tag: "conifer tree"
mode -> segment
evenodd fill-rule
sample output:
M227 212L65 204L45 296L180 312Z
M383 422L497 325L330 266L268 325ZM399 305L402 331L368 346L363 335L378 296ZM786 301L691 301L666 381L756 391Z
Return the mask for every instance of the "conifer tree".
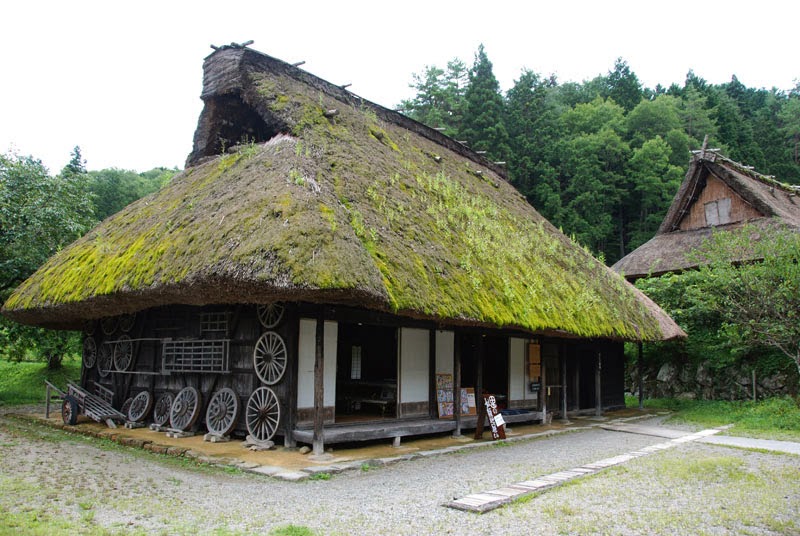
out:
M486 54L483 45L480 45L473 65L469 74L469 82L465 94L465 104L462 130L459 136L467 141L472 149L479 151L486 151L488 158L496 160L505 160L509 154L508 143L508 136L504 122L504 100L499 88L499 84L493 73L493 67Z

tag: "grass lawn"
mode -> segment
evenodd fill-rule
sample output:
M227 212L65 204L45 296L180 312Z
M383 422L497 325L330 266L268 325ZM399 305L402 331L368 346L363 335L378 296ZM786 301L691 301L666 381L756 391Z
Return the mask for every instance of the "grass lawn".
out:
M752 401L702 401L667 399L657 399L645 400L645 407L668 409L676 413L667 422L694 424L704 427L714 427L734 423L734 427L725 432L729 435L734 435L792 441L800 441L800 407L797 400L787 397ZM629 399L629 407L638 407L638 400Z
M0 405L17 405L41 403L45 402L45 380L49 381L60 388L65 388L67 381L79 381L81 371L81 363L79 358L64 359L61 369L49 370L45 362L11 362L4 360L0 360Z

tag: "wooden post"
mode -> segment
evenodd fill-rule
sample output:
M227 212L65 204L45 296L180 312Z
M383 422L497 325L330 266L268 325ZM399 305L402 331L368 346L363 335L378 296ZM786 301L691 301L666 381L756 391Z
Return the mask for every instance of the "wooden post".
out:
M429 335L429 417L436 420L437 416L436 379L436 345L437 329L435 328L430 330Z
M324 338L325 310L324 306L320 306L318 317L316 323L316 344L314 374L314 419L313 442L313 451L314 455L322 455L324 452L324 434L323 430L324 424Z
M755 367L752 371L752 391L753 401L756 402L757 400L757 391L756 376L756 372Z
M460 401L461 366L461 346L460 335L457 330L454 335L454 341L453 374L454 378L453 389L453 416L455 424L455 429L453 433L453 437L461 437L461 424Z
M639 399L639 409L643 409L644 393L644 388L643 373L644 369L643 364L643 343L640 341L638 344L638 377Z
M541 402L542 420L542 424L547 424L547 400L548 392L546 372L547 371L546 360L543 355L541 362Z
M484 424L484 420L486 415L484 402L483 383L483 366L485 347L484 335L480 335L478 342L476 366L476 376L475 395L477 410L477 415L476 428L474 438L481 439L483 434Z
M581 392L580 387L581 365L581 360L579 356L575 356L573 360L575 364L575 369L573 387L573 392L575 393L573 409L577 410L581 410Z
M562 382L561 405L561 420L565 422L569 421L568 420L567 411L567 368L566 355L561 351L560 351L561 365ZM563 346L559 348L563 351Z
M45 419L49 419L50 415L51 393L51 388L49 383L45 381L46 385L46 398Z
M601 358L602 354L598 351L595 372L595 383L596 399L595 416L602 416L602 404L601 381L601 369L602 365Z

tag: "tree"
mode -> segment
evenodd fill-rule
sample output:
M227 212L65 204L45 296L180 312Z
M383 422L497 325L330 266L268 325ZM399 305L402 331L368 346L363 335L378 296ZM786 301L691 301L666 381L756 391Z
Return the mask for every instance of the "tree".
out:
M717 126L712 116L713 108L709 107L707 98L694 85L687 87L681 100L680 114L684 124L684 128L686 132L694 142L699 145L700 141L707 135L712 139L716 139L717 131Z
M413 73L413 81L409 86L417 91L413 99L402 101L399 108L403 113L420 122L434 128L442 128L444 133L449 136L454 136L460 131L462 124L465 91L468 81L468 73L466 65L460 59L454 59L447 63L447 70L434 66L426 66L423 74Z
M625 116L626 126L632 145L639 147L646 141L657 136L665 137L671 131L681 128L681 122L679 114L679 99L666 95L660 95L653 100L643 100Z
M558 113L550 95L551 90L556 84L555 78L543 79L533 71L525 70L507 95L505 122L508 130L510 154L508 164L509 173L516 188L527 197L528 201L552 221L560 210L560 202L555 205L552 193L556 173L553 165L557 158L557 146L560 138L561 128Z
M88 190L80 149L76 146L70 162L58 176L52 177L41 161L29 156L21 156L11 153L0 156L0 301L5 301L16 286L29 276L56 251L81 236L94 221L90 194ZM21 358L29 353L35 353L45 358L51 367L58 367L65 352L74 347L75 337L62 332L51 332L23 326L1 319L0 324L0 344L9 357Z
M627 176L631 183L627 190L629 208L625 211L628 217L626 250L630 251L652 238L664 217L674 195L680 186L683 175L682 168L670 164L671 147L659 136L642 143L641 147L634 150L628 164L629 171Z
M792 360L800 374L800 233L786 229L771 232L753 227L746 227L738 232L717 232L698 252L698 258L705 262L699 271L707 283L705 294L710 305L723 319L726 331L734 338L745 343L758 344L776 349ZM754 258L759 260L745 263L733 262L743 258Z
M780 131L789 142L794 163L800 165L800 96L795 96L786 100L781 109L778 115L781 124Z
M594 134L604 130L610 130L619 135L625 133L625 114L623 108L611 100L597 97L593 101L576 105L571 109L563 113L562 120L566 133L570 135L589 134Z
M624 205L624 184L625 168L630 155L630 150L626 142L611 128L603 128L597 133L581 134L564 141L562 146L563 158L561 169L565 198L564 231L575 236L578 241L596 252L602 253L612 262L624 255L624 243L622 235L624 216L621 209Z
M626 61L621 58L617 58L615 62L614 67L605 78L606 85L603 96L611 99L624 108L626 112L629 112L639 104L643 97L643 93L641 85L637 77L630 69Z
M499 84L493 73L493 67L486 54L483 45L480 45L472 67L469 73L469 82L465 94L465 103L463 125L460 135L467 141L472 149L478 151L486 151L488 158L496 160L506 160L509 154L508 136L504 122L505 111L503 98L500 92Z
M102 220L115 213L134 201L157 190L167 183L177 171L164 168L158 168L142 173L114 168L109 168L98 171L89 171L88 186L93 196L94 206L94 212L97 220Z

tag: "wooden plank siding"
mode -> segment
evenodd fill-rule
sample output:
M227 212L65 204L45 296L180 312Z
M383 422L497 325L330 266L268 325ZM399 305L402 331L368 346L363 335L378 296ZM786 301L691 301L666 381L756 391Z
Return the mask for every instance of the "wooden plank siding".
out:
M280 324L268 330L260 324L255 305L173 306L156 308L139 313L132 329L124 334L119 329L105 335L98 326L93 336L98 346L126 335L134 339L134 358L129 372L114 371L102 378L96 366L82 371L82 387L96 382L114 392L114 406L119 408L124 400L148 390L155 400L166 391L175 394L187 386L195 387L201 395L201 412L195 428L199 432L205 432L205 412L212 394L223 388L230 388L238 395L241 409L233 434L242 437L247 434L245 410L250 395L263 384L254 371L253 350L260 336L267 331L278 333L286 345L287 365L283 377L270 387L278 397L282 413L275 439L282 437L286 445L293 445L297 431L311 429L315 416L313 378L316 323L315 307L288 303ZM461 386L479 388L478 361L466 359L468 340L475 342L474 351L493 340L494 352L483 367L500 366L505 359L507 368L503 373L507 387L505 392L495 377L495 394L506 396L509 409L527 409L532 412L511 416L508 422L541 418L542 402L550 385L549 409L557 411L561 409L564 385L568 385L569 410L589 407L580 401L594 398L593 384L586 381L592 377L593 363L598 351L602 354L602 400L604 408L624 405L624 360L621 343L604 340L583 340L537 337L548 377L537 392L531 392L527 351L530 339L521 333L462 328L448 329L388 315L340 308L344 321L331 306L326 312L324 361L324 427L339 427L336 411L337 336L345 323L354 322L398 328L398 369L397 410L374 416L387 426L421 418L439 422L437 407L430 404L435 398L435 373L453 374L456 385L460 377L467 382ZM228 366L226 372L182 372L162 373L162 357L165 340L228 340ZM462 427L473 427L475 418L457 414L447 429L458 433ZM569 392L573 388L592 391L584 393ZM440 429L435 426L417 430ZM215 326L227 325L227 330Z
M731 200L729 221L720 223L734 223L764 216L720 179L709 173L706 179L706 185L696 200L691 206L688 213L680 222L679 229L685 231L703 228L711 226L707 223L705 208L706 204L727 198Z

